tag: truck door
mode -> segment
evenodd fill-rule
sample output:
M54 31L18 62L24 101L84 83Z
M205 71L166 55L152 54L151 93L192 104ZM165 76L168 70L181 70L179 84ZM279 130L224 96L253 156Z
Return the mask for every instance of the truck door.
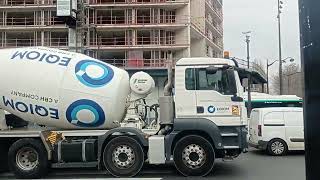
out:
M232 101L233 93L231 90L232 86L236 86L235 76L235 72L231 70L231 76L230 71L219 69L215 71L211 71L206 67L199 68L195 68L196 80L196 92L197 106L196 108L197 112L197 116L201 116L205 118L209 119L215 122L218 126L221 125L225 126L232 125L237 125L241 124L240 112L241 102Z
M175 73L176 74L175 79L175 100L176 116L179 118L195 117L196 115L196 86L195 73L195 69L191 66L187 66L189 67L180 67L176 68Z

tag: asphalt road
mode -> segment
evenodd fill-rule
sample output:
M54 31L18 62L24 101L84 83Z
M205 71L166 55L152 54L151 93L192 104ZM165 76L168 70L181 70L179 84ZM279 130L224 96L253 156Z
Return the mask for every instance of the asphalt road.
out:
M201 179L228 180L305 180L305 175L304 152L292 152L288 155L283 157L274 157L266 155L264 152L251 149L249 153L243 154L234 161L226 162L219 160L216 163L213 172L205 178L198 178ZM104 174L104 172L98 172L95 170L80 169L82 170L67 169L69 170L52 170L47 178L50 179L98 179L112 178L112 176ZM142 171L135 179L150 179L154 180L161 179L185 179L177 173L173 165L169 166L146 166ZM15 179L11 173L0 174L0 179ZM195 178L186 178L189 179L197 179Z

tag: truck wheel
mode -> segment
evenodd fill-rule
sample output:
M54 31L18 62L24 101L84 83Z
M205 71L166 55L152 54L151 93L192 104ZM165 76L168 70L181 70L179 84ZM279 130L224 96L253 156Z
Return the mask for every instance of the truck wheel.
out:
M144 152L140 144L134 139L130 137L124 136L120 136L122 137L117 137L113 139L108 143L104 149L103 156L103 160L105 168L114 176L117 177L132 177L138 174L140 171L144 163Z
M8 164L10 168L10 170L14 173L17 178L40 178L47 174L48 168L48 159L46 150L44 146L41 141L35 139L29 138L24 138L26 139L21 139L12 144L8 152Z
M268 143L268 145L267 150L270 155L275 156L282 156L286 154L288 150L287 144L281 139L274 139L272 140Z
M194 135L190 135L185 137L178 141L174 148L174 153L173 151L174 159L174 163L177 169L182 175L187 176L205 176L210 173L214 165L215 155L214 150L211 144L204 138L200 136Z

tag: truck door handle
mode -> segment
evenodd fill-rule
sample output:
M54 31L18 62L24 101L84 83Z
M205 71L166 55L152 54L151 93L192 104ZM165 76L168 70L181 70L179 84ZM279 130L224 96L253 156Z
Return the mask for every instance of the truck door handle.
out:
M204 107L202 106L197 106L197 113L204 113Z

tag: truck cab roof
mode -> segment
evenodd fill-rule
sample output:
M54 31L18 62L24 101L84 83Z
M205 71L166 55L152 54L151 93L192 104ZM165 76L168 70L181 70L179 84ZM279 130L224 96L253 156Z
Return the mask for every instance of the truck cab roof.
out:
M235 64L232 60L228 59L218 58L195 57L193 58L183 58L177 61L176 64L178 66L185 66L189 65L193 66L202 65L226 65L235 66Z

